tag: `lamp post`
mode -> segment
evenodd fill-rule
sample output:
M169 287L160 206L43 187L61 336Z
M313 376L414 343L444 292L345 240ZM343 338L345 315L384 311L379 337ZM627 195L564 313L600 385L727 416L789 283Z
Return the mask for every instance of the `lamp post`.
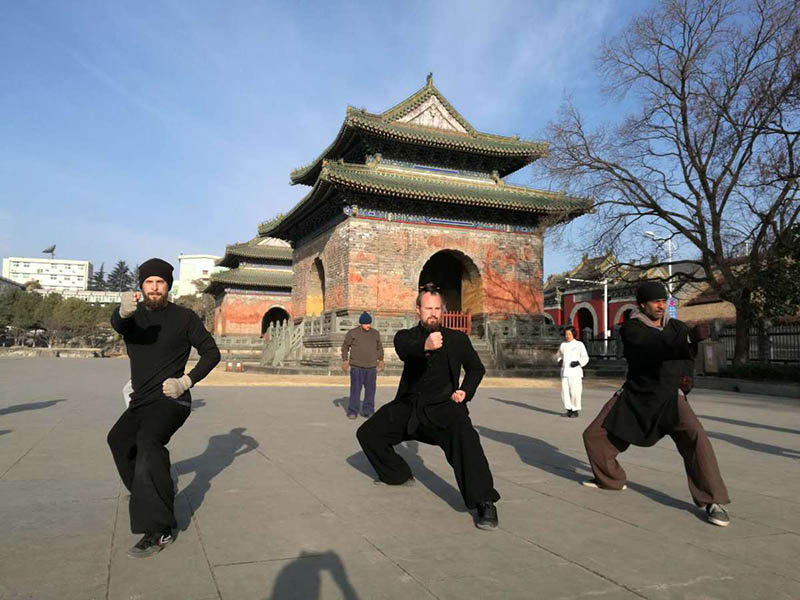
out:
M659 237L652 231L646 231L645 236L649 237L656 242L661 242L666 241L667 245L668 263L668 279L667 286L670 297L672 296L672 284L671 280L672 274L672 237Z
M609 336L608 325L608 290L607 290L609 281L607 278L602 280L588 280L572 278L565 278L567 283L573 282L597 284L603 284L603 313L604 345L604 355L608 355L608 340Z

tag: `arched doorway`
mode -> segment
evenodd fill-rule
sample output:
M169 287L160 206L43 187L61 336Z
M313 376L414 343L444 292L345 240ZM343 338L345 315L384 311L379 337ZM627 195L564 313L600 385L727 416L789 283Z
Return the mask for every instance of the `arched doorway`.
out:
M284 309L278 306L271 308L262 316L261 331L262 337L272 323L281 323L288 320L290 317L289 313Z
M583 337L583 332L587 329L594 333L595 330L594 317L591 311L587 308L583 307L576 311L573 321L573 325L576 329L578 333L578 338Z
M467 255L455 250L444 250L436 253L427 260L420 273L419 286L431 282L439 287L448 312L469 312L475 315L483 313L483 295L482 282L479 270L475 264Z
M306 316L317 315L321 315L325 309L325 277L323 264L320 258L316 258L313 262L308 273L306 297Z

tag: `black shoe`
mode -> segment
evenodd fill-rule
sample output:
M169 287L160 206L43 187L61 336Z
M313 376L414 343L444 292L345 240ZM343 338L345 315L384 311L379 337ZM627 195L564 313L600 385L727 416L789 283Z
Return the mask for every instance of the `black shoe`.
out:
M405 481L399 484L389 484L377 478L373 480L374 485L382 486L401 487L413 487L415 484L415 480L413 476Z
M486 530L492 530L497 528L498 524L498 516L496 507L492 501L478 503L477 511L478 517L476 523L476 527Z
M572 417L573 410L568 410L564 413L560 414L561 417Z
M571 414L568 416L571 418L575 418L579 417L579 411L571 411Z
M365 413L367 412L362 412L361 415L364 418L369 418L374 414L373 412Z
M128 552L128 556L135 558L142 558L150 556L159 552L165 547L175 540L169 527L161 532L150 534L145 534Z

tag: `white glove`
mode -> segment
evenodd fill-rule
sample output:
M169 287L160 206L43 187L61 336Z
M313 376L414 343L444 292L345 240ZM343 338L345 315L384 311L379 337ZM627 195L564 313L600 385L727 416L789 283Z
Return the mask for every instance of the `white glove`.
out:
M192 380L188 375L184 375L179 378L171 378L167 379L163 382L162 389L163 393L170 398L177 399L192 386Z
M138 302L140 297L140 292L131 292L129 291L121 293L120 313L120 317L124 319L129 318L136 311Z

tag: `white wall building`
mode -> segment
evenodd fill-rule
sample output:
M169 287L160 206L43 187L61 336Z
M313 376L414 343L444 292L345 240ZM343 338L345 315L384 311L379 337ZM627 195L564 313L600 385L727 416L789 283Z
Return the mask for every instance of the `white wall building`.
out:
M208 254L181 254L178 256L179 268L179 276L174 280L171 292L174 298L187 295L196 295L209 284L211 274L220 268L215 267L215 262L221 257ZM199 287L192 282L198 281L202 282Z
M1 276L21 284L37 280L43 289L64 291L73 290L86 290L92 275L92 266L90 262L85 260L71 260L65 259L9 257L3 259Z
M45 296L56 293L60 295L65 299L70 298L76 298L91 304L119 304L121 301L121 292L117 291L103 290L35 290Z

